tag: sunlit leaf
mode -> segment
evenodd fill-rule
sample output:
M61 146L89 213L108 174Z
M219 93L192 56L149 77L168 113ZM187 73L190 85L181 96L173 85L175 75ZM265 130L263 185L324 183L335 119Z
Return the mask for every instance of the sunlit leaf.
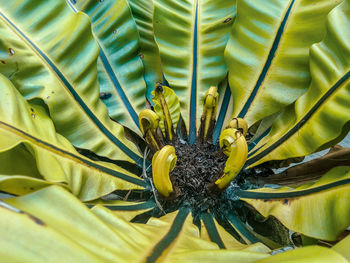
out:
M9 80L0 74L0 96L2 100L0 107L0 158L4 158L9 161L0 168L1 173L5 175L6 171L10 175L26 175L36 179L44 179L51 183L56 183L65 184L73 193L83 200L89 200L98 198L111 192L117 189L123 190L132 189L142 189L146 183L137 176L114 165L106 163L100 163L92 161L78 153L70 143L61 135L55 132L54 126L46 111L42 106L27 102L13 86ZM39 187L33 187L34 183L42 185L45 183L29 178L25 180L16 187L15 182L20 178L10 176L6 178L7 185L2 183L2 187L0 190L6 190L11 193L18 194L36 190ZM23 185L27 186L26 192ZM11 187L7 186L11 182ZM28 168L33 165L32 169Z
M339 234L347 228L350 224L350 204L348 201L350 197L350 167L338 167L333 169L315 183L304 184L295 188L285 187L277 189L267 188L245 191L241 190L238 194L243 200L251 205L255 208L264 216L274 216L287 227L292 230L303 234L312 237L325 240L336 240Z
M192 216L185 210L172 213L158 219L153 219L147 224L139 224L127 222L121 217L106 208L100 207L91 211L66 191L61 188L54 186L36 192L29 195L10 199L0 203L1 212L0 223L7 227L1 228L2 242L2 247L0 251L3 260L12 261L47 262L48 258L61 262L65 260L77 262L152 262L185 262L213 262L214 258L216 262L252 262L267 257L269 254L246 251L219 250L216 244L199 238L199 232L196 226L192 224ZM17 236L21 236L20 241Z
M4 63L0 63L0 70L7 68L13 69L12 71L4 70L5 75L10 78L27 100L38 97L45 101L50 110L50 115L55 124L57 131L65 136L77 147L88 149L99 155L106 156L112 159L122 159L141 163L141 158L136 147L124 137L124 130L122 126L110 120L107 114L107 109L99 99L99 90L97 78L96 62L99 52L99 46L92 36L90 21L87 16L81 13L74 13L64 1L53 0L40 2L31 0L14 4L13 2L1 1L0 20L0 34L7 37L1 39L0 49L1 59Z
M276 120L269 135L264 138L254 149L259 149L247 162L248 165L254 164L254 165L271 160L278 160L307 155L317 150L328 142L333 140L334 145L336 143L335 139L341 140L340 136L350 128L344 125L348 122L350 114L350 95L349 91L350 87L350 41L350 1L345 1L329 13L327 24L327 33L323 41L312 46L310 53L310 67L312 82L307 92L296 101L296 103L287 108Z
M76 1L72 8L77 9L87 14L91 19L93 32L100 48L98 68L98 75L101 93L100 97L107 106L109 115L114 119L121 123L126 125L136 131L138 130L138 114L145 106L145 96L146 86L143 77L143 67L140 56L139 45L139 36L127 0L100 1L85 1Z
M237 17L232 29L231 36L225 51L225 58L229 71L229 81L234 100L233 116L243 118L251 125L260 120L278 111L285 106L296 100L308 87L310 82L309 65L309 47L323 38L325 31L325 22L327 13L342 1L314 0L298 0L284 1L274 0L270 1L240 0L237 3Z
M159 50L154 38L153 25L153 1L143 0L128 0L140 36L140 48L142 59L144 66L145 70L144 75L145 81L147 85L146 97L149 98L151 97L150 92L154 89L154 85L158 82L162 82L163 80Z
M210 86L216 86L225 78L227 71L223 56L224 49L228 38L228 33L235 16L235 1L190 1L186 0L178 1L170 1L156 0L153 5L155 5L153 22L156 41L159 47L164 75L170 85L175 91L180 100L182 115L190 135L189 139L192 144L196 137L196 131L199 127L200 117L201 117L203 100L205 93ZM171 19L169 19L169 13L171 13Z

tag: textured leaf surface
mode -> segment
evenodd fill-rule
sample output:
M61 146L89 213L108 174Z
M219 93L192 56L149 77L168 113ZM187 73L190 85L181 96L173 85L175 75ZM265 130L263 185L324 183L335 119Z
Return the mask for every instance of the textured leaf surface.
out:
M348 201L350 197L350 167L338 167L333 169L324 176L317 182L302 185L296 188L283 187L279 189L263 188L255 190L245 191L241 191L238 194L243 200L250 204L260 212L265 217L271 215L277 218L287 227L292 230L315 238L327 240L336 240L337 236L350 225L350 205Z
M158 47L155 41L153 29L153 12L154 8L153 1L143 0L128 0L134 19L136 23L140 38L140 49L145 70L144 75L145 81L147 85L146 97L150 100L151 96L150 94L154 87L157 82L162 82L163 78L161 66L161 61Z
M7 183L11 182L11 188L3 182L1 190L8 191L15 194L23 193L23 184L26 185L26 191L30 191L30 184L36 183L45 184L33 179L44 179L51 183L58 183L65 184L73 193L83 200L89 200L98 198L111 192L117 189L139 189L146 185L140 178L112 164L94 162L77 153L73 146L62 136L55 132L54 126L51 120L42 106L26 102L19 93L6 78L0 75L0 96L2 99L0 106L0 159L9 161L1 165L0 171L5 175L26 175L31 177L22 182L19 182L17 188L15 184L16 180L21 180L16 176L12 178L7 176ZM35 186L31 191L36 190Z
M235 1L191 1L187 0L175 1L169 1L157 0L153 2L155 6L154 13L154 29L156 41L159 47L162 63L163 71L166 78L170 85L175 91L180 100L183 117L190 135L190 142L193 143L196 137L196 129L199 128L199 123L202 111L203 98L206 91L210 86L217 86L221 80L225 78L227 71L223 57L224 48L228 39L229 30L235 15Z
M237 5L238 14L232 29L231 36L225 51L225 59L228 65L230 86L234 97L233 116L243 118L251 125L257 121L278 111L283 107L293 102L309 87L310 77L308 64L309 48L312 44L320 41L324 37L326 14L342 0L335 1L321 0L292 0L286 1L274 0L270 1L238 0Z
M91 25L87 16L81 13L74 14L65 2L52 0L40 2L28 0L15 4L5 1L1 1L0 20L0 34L7 37L1 37L1 60L5 62L0 64L0 71L13 80L14 84L27 99L38 97L42 98L49 107L51 116L59 133L63 134L77 147L88 149L99 155L115 159L131 160L141 163L141 158L135 146L124 137L124 130L122 126L110 120L107 113L107 109L99 99L99 91L97 77L96 63L99 52L99 48L91 33Z
M268 254L249 252L218 250L216 244L200 239L198 229L192 223L192 217L185 211L174 212L158 219L153 219L147 224L130 223L108 209L98 206L91 211L83 205L69 193L61 188L53 186L22 197L7 199L6 204L0 203L1 212L0 223L6 227L1 228L1 245L0 256L8 261L47 262L48 258L53 259L57 262L71 261L78 262L151 262L194 262L222 262L252 262L267 257ZM150 258L156 251L160 251L160 257ZM22 237L19 241L18 236Z
M99 1L92 0L88 1L81 1L76 1L75 7L79 10L87 14L91 19L93 32L100 48L98 70L101 97L108 108L109 115L114 119L121 123L126 125L136 131L138 126L138 112L145 107L145 96L146 86L143 77L143 66L140 58L139 43L139 36L127 0Z
M254 149L259 149L248 161L248 165L254 164L255 165L270 160L278 160L307 155L317 150L328 142L336 139L350 128L343 126L348 122L350 114L350 41L350 1L347 0L333 10L328 16L327 29L327 33L323 41L312 46L310 53L310 69L312 78L312 82L307 92L296 101L296 103L287 108L276 120L269 135L264 138Z

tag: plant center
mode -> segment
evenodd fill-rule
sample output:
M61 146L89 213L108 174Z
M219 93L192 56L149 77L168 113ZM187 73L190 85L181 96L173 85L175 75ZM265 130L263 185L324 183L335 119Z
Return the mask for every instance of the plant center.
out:
M175 147L177 158L177 162L175 168L170 174L170 179L174 188L174 193L172 197L168 199L162 198L161 203L165 211L168 212L174 211L181 206L188 206L192 208L192 211L202 212L215 207L218 207L218 203L222 202L220 193L214 191L210 186L222 175L227 157L222 152L218 145L209 144L209 143L202 144L197 141L194 145L190 145L186 142L176 139L171 143Z

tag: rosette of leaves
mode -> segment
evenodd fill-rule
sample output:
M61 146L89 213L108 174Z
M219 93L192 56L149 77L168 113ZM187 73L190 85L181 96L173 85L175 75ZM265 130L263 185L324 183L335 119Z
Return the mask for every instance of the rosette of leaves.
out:
M350 1L303 0L171 1L158 0L100 1L8 1L0 0L0 189L4 194L1 202L0 255L7 262L228 262L349 262L349 239L346 235L350 222L349 205L350 169L347 149L333 148L325 157L287 169L280 175L270 169L295 162L302 157L333 146L343 139L349 131L350 23Z

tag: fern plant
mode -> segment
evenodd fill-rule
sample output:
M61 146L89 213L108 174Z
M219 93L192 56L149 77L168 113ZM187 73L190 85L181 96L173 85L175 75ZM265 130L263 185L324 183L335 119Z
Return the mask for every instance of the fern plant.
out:
M294 166L277 175L272 169L300 162L302 157L333 146L343 139L349 131L350 23L350 1L307 0L231 1L182 0L176 1L117 0L109 1L82 0L10 1L0 0L0 190L5 194L0 202L0 256L7 262L327 262L348 262L350 238L345 235L350 224L349 201L350 174L347 149L332 148L329 154L317 160Z

